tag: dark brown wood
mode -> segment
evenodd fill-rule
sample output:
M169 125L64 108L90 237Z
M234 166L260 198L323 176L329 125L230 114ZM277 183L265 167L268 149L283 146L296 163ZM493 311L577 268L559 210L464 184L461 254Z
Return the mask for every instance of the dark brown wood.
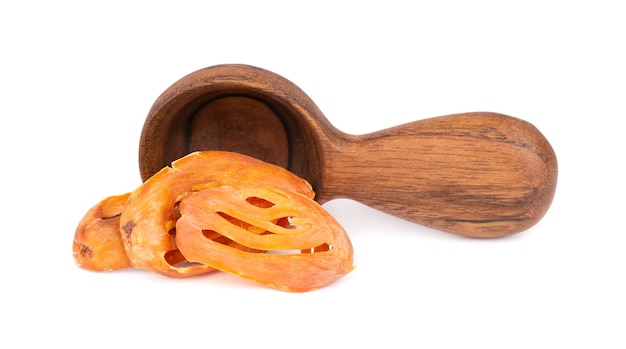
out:
M269 71L245 65L221 65L203 69L184 77L169 88L157 99L149 113L140 139L139 160L142 179L146 179L174 160L196 150L225 150L243 153L286 168L310 182L317 193L317 200L321 203L337 198L349 198L390 214L426 226L463 236L483 238L501 237L525 230L537 223L548 210L555 192L557 180L557 160L552 147L543 135L531 123L503 114L482 112L451 115L421 120L365 135L349 135L334 128L309 97L293 83Z

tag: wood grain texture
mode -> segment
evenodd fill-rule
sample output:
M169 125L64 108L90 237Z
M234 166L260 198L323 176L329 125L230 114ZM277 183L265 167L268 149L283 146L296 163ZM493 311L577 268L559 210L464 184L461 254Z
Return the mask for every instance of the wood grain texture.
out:
M335 146L326 151L327 166L323 166L323 184L319 195L326 199L341 197L351 198L370 206L429 227L461 235L475 237L498 237L522 231L537 223L550 206L557 182L557 164L555 155L549 144L534 126L521 120L495 113L468 113L422 120L363 136L346 136L334 141Z
M286 168L310 182L317 193L316 200L322 203L337 198L349 198L401 218L429 227L467 237L489 238L505 236L525 230L537 223L547 212L555 192L558 172L556 156L550 144L537 128L525 121L501 114L484 112L458 114L421 120L360 136L346 134L333 127L311 99L293 83L275 73L245 65L224 65L205 68L180 79L161 95L150 110L141 135L139 159L143 181L174 160L196 150L223 150L240 152Z

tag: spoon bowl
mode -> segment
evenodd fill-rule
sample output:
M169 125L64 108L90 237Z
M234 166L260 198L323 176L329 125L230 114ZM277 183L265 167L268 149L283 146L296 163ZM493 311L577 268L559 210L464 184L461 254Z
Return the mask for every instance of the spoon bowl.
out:
M543 135L531 123L509 116L487 112L465 113L424 119L359 136L344 133L333 127L313 101L292 82L270 71L246 65L218 65L199 70L181 78L160 95L148 113L140 139L139 162L141 176L144 181L176 159L197 150L222 150L242 153L285 168L310 182L317 194L316 200L321 203L337 198L349 198L401 218L426 226L463 236L485 238L501 237L525 230L538 222L548 210L556 189L557 163L553 149Z
M140 173L144 181L165 166L188 153L199 150L224 150L242 153L285 168L319 185L320 172L314 136L311 131L316 127L332 127L310 99L297 87L283 78L263 69L242 65L219 65L200 70L181 79L165 91L153 105L145 122L140 141Z

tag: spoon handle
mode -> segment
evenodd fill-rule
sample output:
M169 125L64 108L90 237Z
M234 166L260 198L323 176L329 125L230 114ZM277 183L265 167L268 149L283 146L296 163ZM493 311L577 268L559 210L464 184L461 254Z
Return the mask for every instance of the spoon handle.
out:
M468 237L488 238L505 236L528 229L542 218L551 204L557 181L557 161L553 149L541 133L530 123L506 115L491 113L465 113L422 120L359 136L340 134L333 141L322 167L323 187L317 191L321 202L335 198L349 198L398 217L429 227Z

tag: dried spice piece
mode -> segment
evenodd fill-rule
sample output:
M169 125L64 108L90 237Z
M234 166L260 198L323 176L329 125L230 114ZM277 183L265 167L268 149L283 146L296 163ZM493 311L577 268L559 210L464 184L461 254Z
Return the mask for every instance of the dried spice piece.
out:
M176 223L180 216L177 207L178 201L196 190L231 184L255 185L280 189L298 193L312 199L315 194L308 182L285 169L242 154L220 151L203 151L192 153L173 162L171 167L165 167L147 180L131 194L120 218L120 231L127 256L136 267L153 271L160 274L172 277L183 277L202 274L213 271L211 267L202 263L190 262L178 248L176 239L177 233Z
M73 245L73 254L77 264L82 268L93 271L109 271L132 267L142 268L170 277L184 277L222 270L259 283L282 290L300 292L312 290L332 283L353 269L353 254L351 242L342 227L313 200L315 194L307 181L284 169L241 154L218 151L206 151L189 154L160 171L131 193L108 197L90 209L81 220L76 230Z
M72 247L74 260L82 268L93 271L112 271L127 268L133 266L125 252L122 239L119 230L120 215L125 205L130 193L125 194L108 197L92 207L83 217L76 228Z
M176 245L188 261L199 263L281 290L299 292L308 291L328 285L353 270L353 248L345 231L334 218L309 197L275 188L239 184L217 186L193 193L183 198L180 203L181 216L176 223Z

